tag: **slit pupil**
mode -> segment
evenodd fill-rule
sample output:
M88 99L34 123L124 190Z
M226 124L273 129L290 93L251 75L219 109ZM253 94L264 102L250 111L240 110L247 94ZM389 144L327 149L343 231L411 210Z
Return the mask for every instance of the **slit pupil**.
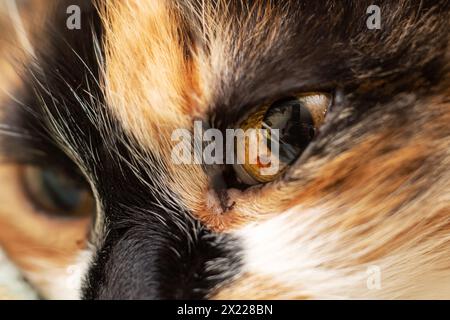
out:
M313 118L307 107L296 98L288 98L274 102L265 115L263 121L268 124L270 128L279 130L280 155L280 159L284 164L289 164L296 160L306 148L315 136L315 130Z

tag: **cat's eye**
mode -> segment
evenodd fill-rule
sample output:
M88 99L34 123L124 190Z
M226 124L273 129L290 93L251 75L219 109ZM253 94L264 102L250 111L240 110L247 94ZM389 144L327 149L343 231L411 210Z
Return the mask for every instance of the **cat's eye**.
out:
M326 93L315 93L310 93L290 96L277 100L260 108L250 115L239 124L240 129L247 133L249 129L253 129L257 137L253 142L247 136L243 142L246 156L237 164L233 165L238 180L242 183L249 185L253 185L272 181L300 156L317 134L320 127L323 123L330 106L332 100L330 95ZM256 140L258 147L253 148ZM257 157L251 156L256 151ZM261 151L261 146L264 146L264 151Z
M67 218L83 218L93 215L95 208L95 202L89 188L78 179L74 178L63 170L59 170L32 166L25 166L21 172L21 180L26 193L37 211L56 217Z

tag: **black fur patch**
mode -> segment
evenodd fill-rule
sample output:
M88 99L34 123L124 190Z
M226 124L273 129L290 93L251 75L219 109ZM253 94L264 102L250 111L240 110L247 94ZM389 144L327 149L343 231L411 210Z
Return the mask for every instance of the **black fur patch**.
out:
M48 22L47 31L49 42L37 45L37 62L24 73L25 89L17 94L23 97L23 105L10 106L5 121L11 124L20 135L7 137L3 142L3 153L11 160L47 166L59 165L76 174L82 170L96 187L105 224L105 235L98 235L102 238L83 287L83 297L88 299L199 299L207 297L216 286L236 273L240 263L236 255L238 244L229 236L215 234L208 230L192 217L186 209L178 206L175 195L170 195L174 200L168 203L166 193L155 191L164 172L150 172L144 163L137 163L135 153L144 152L129 139L107 108L98 84L101 55L93 39L101 39L101 26L95 9L86 1L78 1L82 5L83 25L82 30L68 30L65 25L67 16L66 9L68 4L75 4L74 1L59 2L53 14L55 18ZM148 161L157 161L151 153L146 153Z

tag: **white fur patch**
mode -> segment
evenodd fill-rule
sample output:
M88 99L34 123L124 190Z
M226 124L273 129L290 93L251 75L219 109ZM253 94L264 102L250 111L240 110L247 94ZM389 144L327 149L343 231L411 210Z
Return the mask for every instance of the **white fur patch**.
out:
M445 279L450 280L450 273L437 267L443 261L442 256L428 254L424 246L418 245L414 248L407 246L401 250L382 256L378 259L369 263L355 263L356 259L372 248L369 244L364 250L358 247L360 239L356 237L351 242L341 234L328 229L334 221L325 220L325 209L303 210L296 208L265 222L248 226L237 232L244 245L243 261L244 265L244 273L260 275L270 278L281 284L298 290L295 294L321 299L387 299L444 298L450 296L450 281L441 281ZM370 239L373 246L380 244L380 239ZM373 277L380 283L372 284ZM325 228L330 232L322 232Z
M5 299L20 299L33 300L37 298L37 295L27 282L26 283L20 273L17 269L9 260L0 248L0 300Z
M25 275L32 283L38 285L42 295L47 299L68 300L77 300L81 298L81 288L83 280L87 273L92 257L92 250L83 250L78 256L74 263L62 268L55 267L44 260L33 259L32 264L43 271L37 272L26 272Z

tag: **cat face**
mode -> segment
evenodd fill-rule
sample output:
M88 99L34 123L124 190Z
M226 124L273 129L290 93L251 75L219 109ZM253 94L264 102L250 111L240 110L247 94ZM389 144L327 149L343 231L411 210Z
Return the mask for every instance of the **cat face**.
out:
M68 2L62 1L24 9L30 17L45 11L45 20L24 19L29 38L22 39L20 64L4 63L1 103L0 243L43 296L53 298L243 299L364 298L450 298L450 170L450 129L448 24L450 15L447 1L381 1L381 29L370 30L366 22L370 0L349 4L326 1L285 1L281 3L226 1L128 1L79 1L82 28L68 29ZM280 130L270 136L279 142L278 173L264 176L259 173L261 163L177 162L172 155L179 142L172 136L178 129L194 137L195 122L225 138L227 130L269 126ZM197 151L200 145L189 140L185 146ZM18 31L18 24L10 21L11 32ZM231 150L224 148L223 157Z

